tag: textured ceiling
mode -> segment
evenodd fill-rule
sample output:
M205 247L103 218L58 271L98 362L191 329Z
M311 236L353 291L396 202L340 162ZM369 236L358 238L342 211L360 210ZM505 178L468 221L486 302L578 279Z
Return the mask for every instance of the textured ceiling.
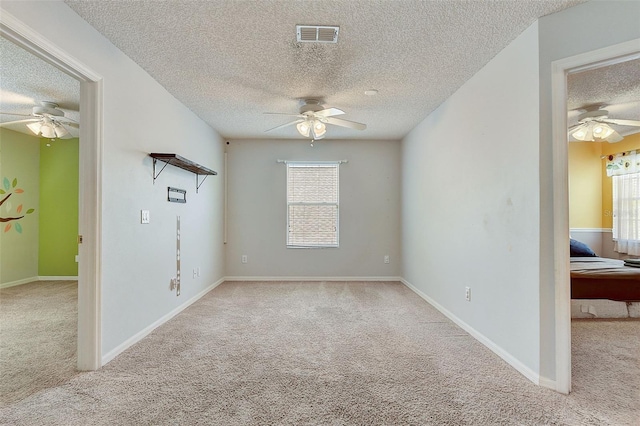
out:
M345 110L344 119L366 123L369 129L362 131L330 127L326 138L361 138L400 139L540 16L555 12L579 1L572 0L527 1L451 1L325 0L249 1L229 0L207 1L79 1L67 0L67 4L149 73L178 99L226 138L268 137L299 138L294 126L266 134L265 130L287 122L287 117L265 116L264 112L297 113L300 98L323 98L327 105ZM296 42L296 24L338 25L340 32L337 44L300 44ZM371 98L363 93L370 88L379 89L379 94Z
M22 114L31 114L33 106L39 101L55 101L63 111L66 117L79 121L79 105L80 85L78 81L5 39L0 36L0 112ZM0 114L0 123L28 118L6 114ZM30 133L24 124L6 125L8 129L26 133Z
M67 4L141 66L178 99L226 138L300 138L294 127L264 134L265 130L287 122L287 117L263 115L264 112L296 113L301 98L323 98L327 105L345 110L345 119L367 123L367 130L361 131L330 126L326 138L363 139L400 139L540 16L546 15L580 2L576 0L566 1L351 1L302 0L276 1L68 1ZM76 119L79 91L77 82L4 40L0 40L0 111L14 110L29 114L35 100L57 101L69 117ZM638 106L638 61L569 75L569 108L574 109L595 103L626 104L607 108L615 118L638 119L638 112L625 113L631 102ZM295 24L339 25L338 44L299 44L295 37ZM380 90L378 96L365 96L364 91L373 88ZM570 112L570 119L577 117L578 112Z
M603 105L602 109L608 110L610 118L640 120L640 59L636 59L587 71L568 74L568 107L569 111L568 120L569 126L577 124L578 115L585 110L583 108L598 104ZM623 136L640 132L640 127L610 125Z

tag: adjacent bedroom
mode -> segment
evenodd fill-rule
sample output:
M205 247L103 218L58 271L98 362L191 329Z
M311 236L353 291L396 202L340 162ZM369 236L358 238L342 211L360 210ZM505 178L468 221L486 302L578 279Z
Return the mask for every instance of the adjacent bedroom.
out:
M571 311L573 319L640 319L640 121L636 121L640 114L640 60L636 59L587 71L570 74L568 78L569 165L570 221Z

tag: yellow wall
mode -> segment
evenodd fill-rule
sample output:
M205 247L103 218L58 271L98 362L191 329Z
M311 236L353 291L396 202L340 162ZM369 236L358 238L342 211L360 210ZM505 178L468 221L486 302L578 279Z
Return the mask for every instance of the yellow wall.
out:
M570 142L569 147L569 219L571 228L602 228L602 179L601 142Z
M604 165L606 160L602 160L602 167L601 171L602 181L602 207L603 211L602 224L603 228L612 228L612 177L607 177ZM632 150L640 150L640 133L636 133L636 134L625 137L623 141L612 144L602 144L602 155L604 156Z
M612 179L606 176L605 160L600 157L627 151L640 149L640 133L625 137L623 141L617 143L579 142L569 142L569 201L570 215L569 219L571 228L612 228Z

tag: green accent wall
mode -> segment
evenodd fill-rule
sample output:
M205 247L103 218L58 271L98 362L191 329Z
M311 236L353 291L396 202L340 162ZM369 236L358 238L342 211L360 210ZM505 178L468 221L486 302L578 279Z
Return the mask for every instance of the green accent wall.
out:
M40 276L78 276L78 265L75 260L78 250L77 242L78 228L79 166L79 143L78 138L72 139L57 139L53 141L46 139L40 139L40 196L39 203L40 207L38 269Z
M0 187L6 194L0 194L0 200L11 194L0 207L0 218L25 216L21 219L0 223L0 285L13 283L25 280L37 279L38 274L39 206L39 160L40 142L39 138L6 129L0 127ZM25 214L30 209L34 209L33 213ZM6 177L8 185L3 182ZM16 185L12 186L15 178Z

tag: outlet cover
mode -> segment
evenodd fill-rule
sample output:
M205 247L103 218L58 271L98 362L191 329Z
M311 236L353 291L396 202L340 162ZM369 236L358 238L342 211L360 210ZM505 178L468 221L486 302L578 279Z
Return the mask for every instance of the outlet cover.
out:
M141 210L141 223L144 224L149 224L150 222L150 214L149 210Z
M248 263L248 256L246 255L242 255L241 260L242 263L244 264Z
M385 264L389 264L390 263L390 259L389 255L385 255L384 258L384 262Z

